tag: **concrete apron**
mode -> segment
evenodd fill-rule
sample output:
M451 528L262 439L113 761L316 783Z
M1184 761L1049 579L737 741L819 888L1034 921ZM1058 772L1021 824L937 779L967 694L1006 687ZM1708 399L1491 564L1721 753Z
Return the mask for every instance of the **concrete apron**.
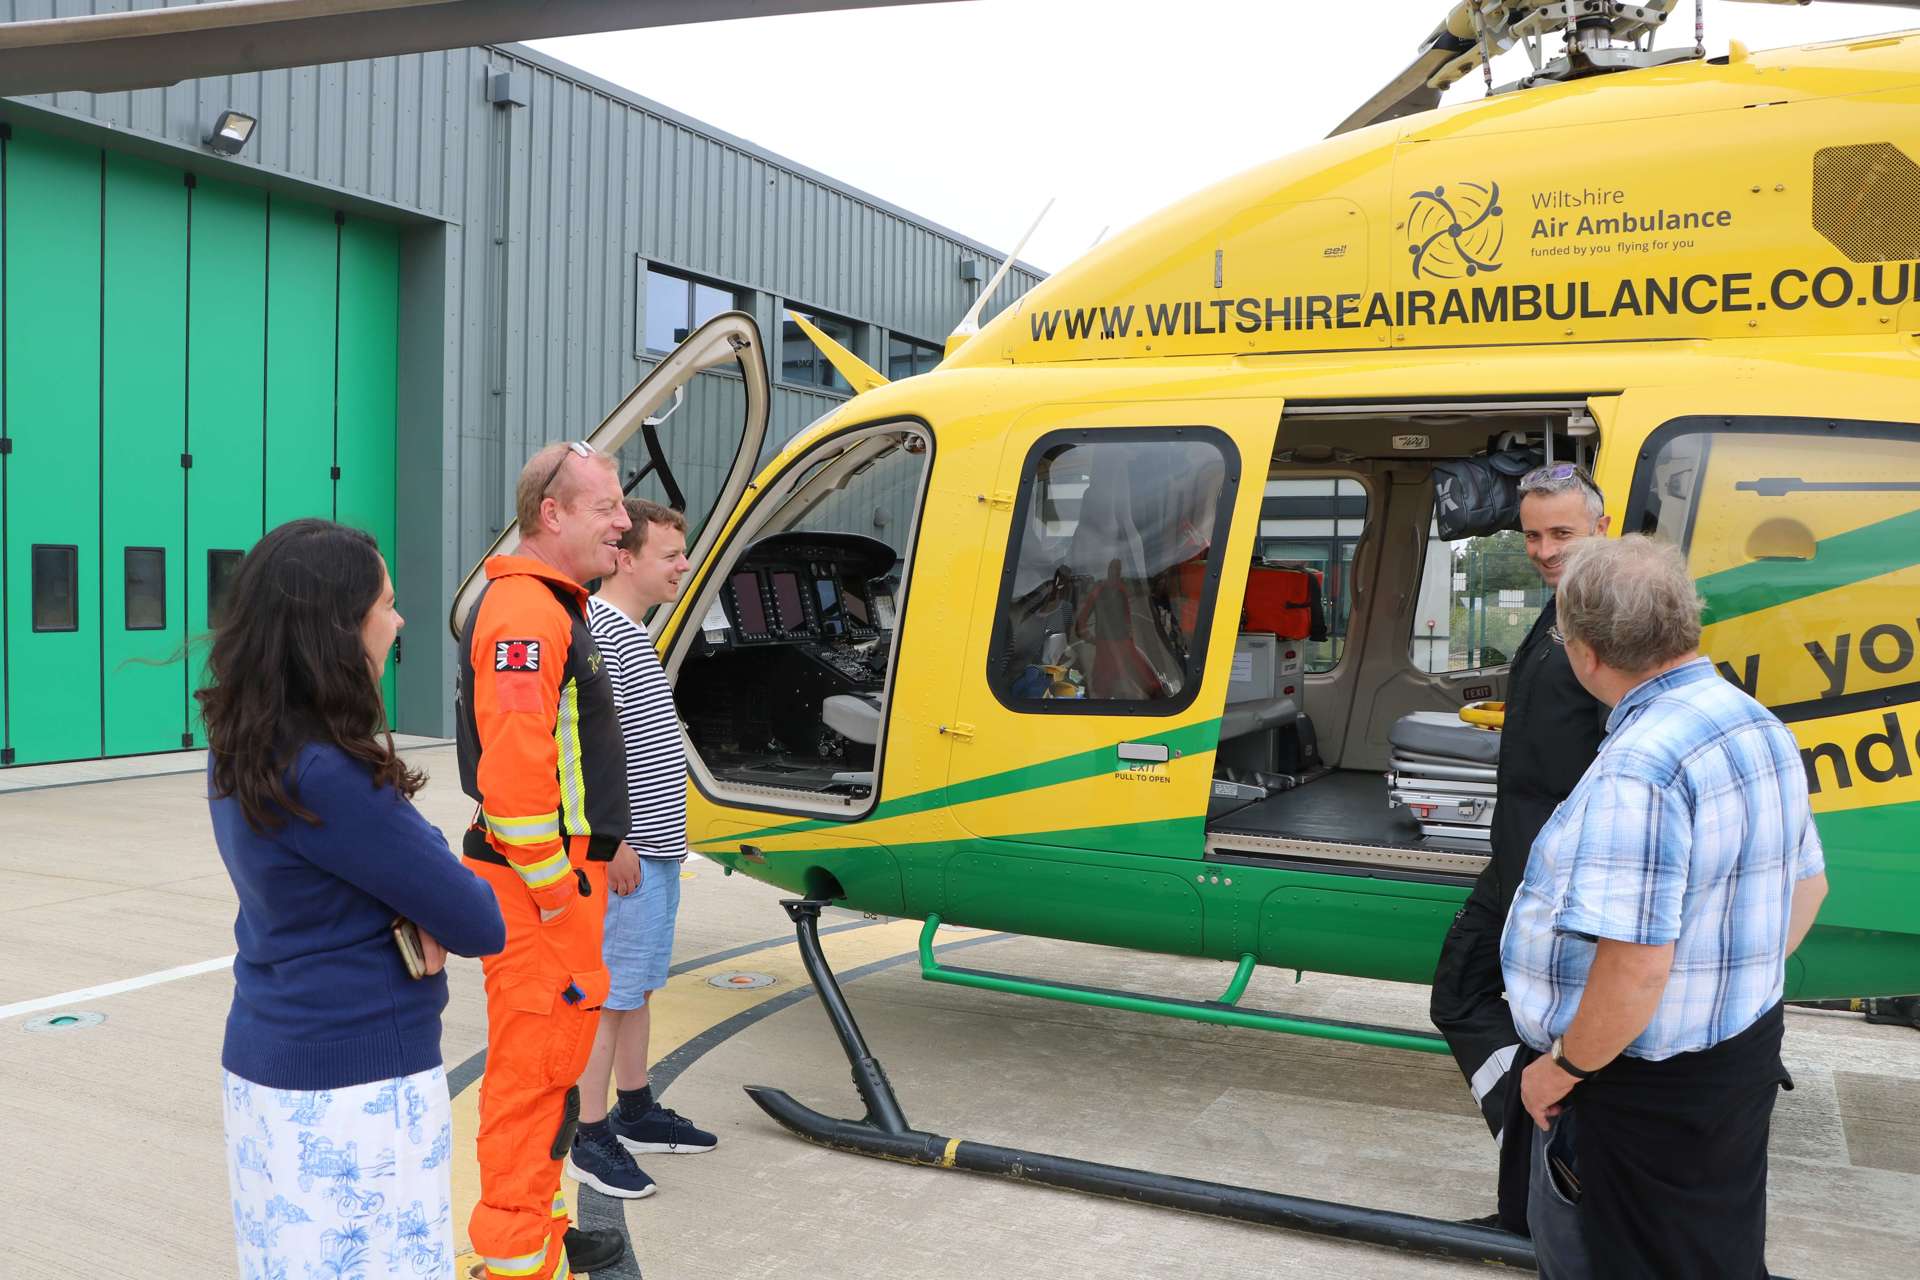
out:
M1006 1273L1132 1276L1459 1276L1473 1268L984 1177L891 1164L812 1146L782 1131L743 1095L741 1084L770 1084L831 1115L859 1114L846 1063L807 987L776 892L697 860L688 863L673 979L655 1006L654 1055L667 1102L722 1139L711 1154L644 1157L660 1193L628 1204L567 1188L586 1226L624 1222L651 1280L884 1274L954 1278ZM964 1138L1444 1218L1490 1211L1494 1153L1451 1061L1442 1058L1191 1024L921 983L911 955L918 925L830 913L825 945L867 1038L915 1125ZM0 1145L33 1158L0 1163L0 1199L27 1228L7 1272L20 1280L85 1275L198 1279L235 1272L219 1114L218 1053L232 979L220 967L78 1002L72 1009L106 1014L97 1026L27 1035L28 1015L0 1019ZM232 952L233 901L208 832L200 778L177 774L0 795L0 1007L197 964ZM1907 1028L1866 1026L1857 1016L1797 1012L1788 1020L1787 1057L1800 1088L1781 1097L1773 1136L1769 1263L1790 1276L1905 1276L1920 1245L1920 1039ZM1201 999L1219 994L1230 966L946 929L969 966ZM1418 1028L1424 1025L1425 988L1262 970L1248 1005ZM472 1143L477 1067L485 1029L477 963L456 960L442 1044L456 1084L455 1220L460 1246L477 1182ZM431 819L456 836L472 807L457 791L450 749L410 753L435 776L419 803ZM716 989L707 978L742 969L773 975L772 986Z

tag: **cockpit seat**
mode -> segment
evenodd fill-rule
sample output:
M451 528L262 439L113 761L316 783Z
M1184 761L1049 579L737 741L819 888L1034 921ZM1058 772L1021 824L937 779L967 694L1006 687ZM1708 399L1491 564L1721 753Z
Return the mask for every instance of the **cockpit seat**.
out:
M880 698L876 695L844 693L828 696L822 703L822 717L827 726L853 742L869 746L877 745L882 722Z

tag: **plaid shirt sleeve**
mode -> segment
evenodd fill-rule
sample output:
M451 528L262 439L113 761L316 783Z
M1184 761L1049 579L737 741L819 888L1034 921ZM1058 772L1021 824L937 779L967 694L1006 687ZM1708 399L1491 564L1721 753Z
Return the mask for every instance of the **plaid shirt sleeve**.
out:
M1590 819L1583 823L1562 897L1552 919L1556 932L1651 946L1672 942L1679 936L1682 904L1687 888L1692 835L1692 818L1682 796L1667 788L1628 774L1609 772L1589 779L1584 811ZM1590 820L1604 814L1605 821Z
M1793 860L1792 878L1797 882L1825 872L1824 849L1815 823L1809 814L1804 826L1802 838Z

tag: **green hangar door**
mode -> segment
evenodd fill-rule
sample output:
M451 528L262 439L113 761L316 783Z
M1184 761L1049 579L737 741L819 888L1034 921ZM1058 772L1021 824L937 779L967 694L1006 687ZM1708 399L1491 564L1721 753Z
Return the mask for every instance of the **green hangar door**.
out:
M331 517L372 532L393 564L398 236L394 226L18 128L0 141L0 765L16 765L204 746L193 696L240 560L267 528L300 516ZM390 662L383 681L392 706L395 675Z

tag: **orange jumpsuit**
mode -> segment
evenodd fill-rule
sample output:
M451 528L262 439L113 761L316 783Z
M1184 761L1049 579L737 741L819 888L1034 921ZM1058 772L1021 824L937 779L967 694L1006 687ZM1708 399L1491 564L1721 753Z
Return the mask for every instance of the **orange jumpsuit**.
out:
M471 1240L493 1280L567 1280L567 1211L560 1189L562 1163L578 1116L577 1082L591 1050L609 979L601 954L606 862L625 835L628 818L623 749L609 676L584 622L586 591L558 572L529 557L499 556L486 561L487 586L474 609L460 646L457 718L463 788L479 802L480 812L465 841L466 863L495 889L507 927L506 949L484 960L489 1050L480 1094L478 1148L482 1194L470 1221Z

